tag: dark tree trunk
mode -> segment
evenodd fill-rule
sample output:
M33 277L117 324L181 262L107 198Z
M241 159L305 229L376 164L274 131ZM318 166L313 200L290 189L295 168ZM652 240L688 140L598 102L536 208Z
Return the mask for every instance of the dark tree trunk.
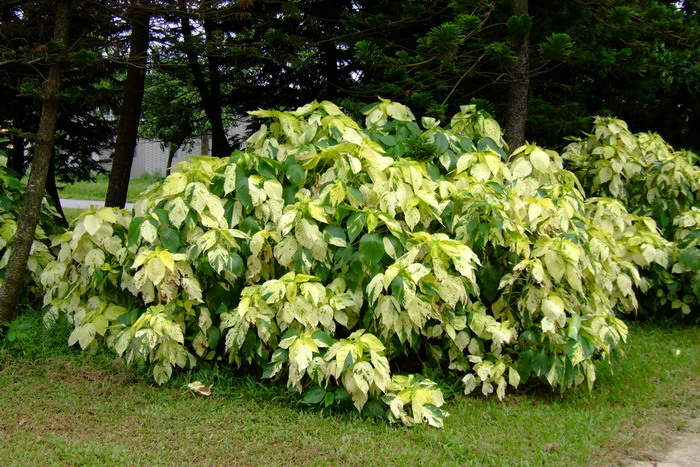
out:
M26 276L26 267L40 215L40 208L44 196L46 180L49 170L55 137L55 133L59 108L59 92L65 63L62 58L51 63L45 86L41 115L36 140L36 149L31 166L29 180L19 217L17 232L13 240L12 251L8 262L0 292L0 324L9 321L17 315L17 307ZM66 46L68 38L71 6L69 1L57 1L55 12L54 42Z
M131 22L130 55L128 61L124 98L121 106L117 131L117 135L110 174L105 206L123 208L126 202L128 186L137 138L137 133L141 112L148 56L149 32L149 22L151 13L147 7L142 7L140 2L134 2L127 12L127 16Z
M343 73L339 66L339 62L346 58L338 47L335 40L329 40L340 34L339 29L342 13L345 9L351 9L352 2L347 0L325 0L312 3L309 7L308 13L317 25L312 38L320 43L319 49L323 58L323 67L322 72L325 78L325 85L321 92L320 99L334 100L343 86Z
M204 20L205 37L207 42L207 51L209 51L207 57L211 102L215 104L216 108L209 117L212 128L213 137L212 144L212 155L216 157L226 157L230 156L232 149L228 141L223 121L223 115L221 103L221 79L220 60L215 49L217 43L216 30L216 26L212 20Z
M210 153L209 134L205 133L201 135L200 146L200 153L203 155L209 155Z
M513 80L509 87L508 103L506 113L506 120L505 139L511 151L524 144L525 138L525 130L528 111L529 67L529 31L518 45L516 43L516 63L512 71L511 76ZM513 16L522 16L528 14L528 0L512 0L512 12Z
M208 83L199 60L198 54L193 50L192 27L188 18L182 15L181 20L182 31L185 43L185 51L194 82L202 101L205 113L211 125L211 155L217 157L226 157L230 155L232 150L227 138L222 116L220 72L219 61L215 53L207 53L208 73ZM207 49L212 50L214 40L214 27L210 20L204 21L207 45Z
M179 146L170 145L169 150L166 168L166 176L170 175L171 171L172 163L176 154L176 153L179 148Z

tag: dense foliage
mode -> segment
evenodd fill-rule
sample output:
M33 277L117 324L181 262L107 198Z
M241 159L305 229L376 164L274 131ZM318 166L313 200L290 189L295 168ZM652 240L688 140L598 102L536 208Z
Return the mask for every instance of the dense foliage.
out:
M591 135L569 145L563 156L571 165L588 194L594 196L607 196L620 200L631 213L652 217L666 238L671 260L666 266L657 265L645 273L640 288L644 296L642 309L644 314L652 314L658 316L669 316L673 314L672 310L680 310L683 315L693 314L697 319L700 294L700 170L696 163L696 155L687 151L675 151L658 134L648 133L632 134L624 121L611 118L597 118Z
M105 208L84 212L71 230L54 239L59 256L42 274L49 321L64 313L75 328L69 340L85 349L106 344L129 362L148 363L157 382L167 381L174 368L227 361L239 367L259 368L265 378L283 378L310 402L330 405L351 397L356 409L386 407L389 418L414 423L443 424L442 397L433 382L404 370L441 369L461 375L466 394L476 389L503 397L508 386L517 387L526 380L539 379L562 391L586 381L593 385L597 360L610 358L626 338L627 329L616 313L633 311L637 304L633 287L642 283L639 267L667 266L670 250L651 219L627 212L620 202L607 198L585 198L574 174L565 170L559 154L533 146L522 146L508 160L497 121L467 105L445 126L425 117L420 128L407 107L386 100L367 108L364 128L326 101L288 112L260 110L253 114L269 120L248 141L248 147L226 159L198 157L145 193L132 212Z
M14 237L18 227L18 218L26 186L26 182L19 177L17 173L7 166L7 157L4 150L0 148L0 285L2 283L5 271L11 252ZM34 241L28 261L27 266L25 303L42 300L43 291L39 279L40 274L48 263L56 257L49 250L51 243L50 236L58 232L60 228L56 222L57 211L45 201L42 210ZM0 138L0 144L8 140Z

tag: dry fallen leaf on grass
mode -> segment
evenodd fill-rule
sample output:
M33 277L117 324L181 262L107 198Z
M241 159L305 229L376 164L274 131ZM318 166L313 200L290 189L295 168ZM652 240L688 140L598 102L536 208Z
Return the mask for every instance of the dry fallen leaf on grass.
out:
M188 388L194 392L200 395L205 396L211 396L212 386L207 386L202 383L198 381L196 381L189 384L188 383Z

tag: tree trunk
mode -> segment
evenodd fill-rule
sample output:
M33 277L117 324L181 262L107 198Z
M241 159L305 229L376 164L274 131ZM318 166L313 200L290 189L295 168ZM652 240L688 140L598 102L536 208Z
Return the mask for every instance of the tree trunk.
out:
M210 153L209 134L205 133L201 135L200 146L200 151L201 155L207 155L207 157Z
M171 171L172 163L176 154L176 153L179 148L179 146L176 147L175 145L169 145L169 150L166 168L166 176L170 175Z
M508 103L506 113L506 119L505 140L511 152L525 143L525 129L528 111L529 69L529 30L520 43L515 45L516 53L516 63L511 73L512 81L509 87ZM512 0L512 16L522 16L528 14L528 0Z
M141 2L135 1L129 8L127 15L131 22L130 51L127 68L124 98L121 106L114 152L105 202L105 206L123 208L126 202L127 193L137 138L137 133L141 112L148 56L149 32L149 24L151 13L147 7L141 6Z
M42 109L36 140L36 149L31 166L29 180L19 217L17 232L13 240L12 251L8 262L0 292L0 324L9 321L17 315L17 307L22 291L26 275L26 267L40 215L41 204L44 196L46 180L49 170L53 148L59 107L58 95L65 65L62 58L51 63L45 86ZM54 34L54 42L65 46L68 40L70 13L70 1L57 1Z
M223 123L220 93L220 71L217 57L212 53L207 54L209 81L205 78L205 74L199 61L199 57L192 48L192 27L189 20L186 16L181 16L181 22L183 37L185 41L185 51L194 82L202 101L205 113L211 125L211 155L217 157L228 157L231 153L232 149L228 141ZM213 47L213 26L209 21L205 21L204 25L207 30L205 37L208 49Z
M211 20L204 19L203 23L205 31L206 46L206 50L210 52L207 57L209 79L210 97L212 103L216 104L216 109L209 118L212 128L212 155L216 157L227 157L231 155L232 149L228 141L223 121L223 114L221 102L221 79L220 60L215 49L218 39L216 36L216 24Z

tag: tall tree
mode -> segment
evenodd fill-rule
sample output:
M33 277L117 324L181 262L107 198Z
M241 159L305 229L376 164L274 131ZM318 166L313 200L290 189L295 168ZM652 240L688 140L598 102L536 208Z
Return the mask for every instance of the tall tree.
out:
M61 118L57 124L57 136L47 186L52 198L58 202L56 184L89 179L103 168L92 156L112 146L113 125L100 114L113 103L112 94L102 84L112 73L110 65L102 56L109 38L116 34L111 15L104 7L91 2L72 5L70 34L66 53L70 58L64 71L61 92ZM24 174L28 168L36 146L29 143L38 130L44 89L43 84L49 71L46 55L49 51L45 31L51 31L53 18L51 0L5 2L0 8L0 102L0 125L12 140L8 163L17 173Z
M143 103L142 121L139 130L139 134L142 138L160 141L163 148L168 150L168 158L166 166L166 175L170 173L170 169L176 152L183 146L193 143L195 137L201 137L206 131L206 119L202 112L197 110L202 106L197 91L172 75L156 70L146 76L146 90Z
M507 112L508 87L512 90L512 109L521 109L510 113L513 131L522 125L525 114L522 104L527 102L527 87L530 76L546 71L554 61L561 60L571 53L571 42L566 35L553 33L550 29L537 47L535 56L530 53L533 48L529 35L530 17L526 14L528 2L520 0L473 0L445 1L412 2L408 4L361 2L357 14L349 15L348 27L355 27L362 39L353 44L356 60L360 66L354 88L363 99L373 99L377 94L409 103L421 115L427 115L441 119L473 99L479 105L491 112ZM376 26L388 18L388 27L381 29Z
M511 151L522 145L525 140L525 128L528 110L528 97L530 68L529 61L529 50L530 46L529 39L532 21L528 13L528 0L512 0L512 15L508 22L508 28L514 43L514 49L516 58L511 75L512 81L509 86L508 99L505 118L506 122L505 134L504 138Z
M117 134L109 179L108 189L105 201L105 206L112 207L124 207L126 200L130 175L138 133L138 129L141 112L148 56L148 46L150 38L150 21L152 12L149 7L148 2L136 0L129 5L126 16L131 25L129 57L127 63L127 74L124 86L124 96L119 115Z
M563 136L575 134L590 128L590 117L597 114L612 115L626 120L633 131L656 130L675 146L700 149L695 129L700 127L700 18L696 1L648 0L605 0L594 2L587 1L553 0L549 2L531 2L530 11L537 24L532 33L533 39L540 37L543 32L555 28L570 35L576 44L570 60L547 75L531 81L530 114L528 128L531 138L548 145L560 144Z
M221 32L217 27L216 9L207 10L201 16L205 17L201 23L205 33L203 42L199 44L199 38L193 34L193 28L185 2L181 2L180 20L183 39L182 47L185 52L194 83L201 97L204 109L211 126L212 138L212 155L218 157L225 157L231 154L231 147L228 141L223 121L223 106L221 94L221 58L219 50L222 44L219 40ZM203 68L198 51L198 45L203 47L203 55L206 60L206 70ZM206 5L200 5L203 11Z
M68 40L71 4L69 0L57 0L55 8L55 19L53 44L58 50L53 56L45 86L39 129L36 135L36 151L32 162L28 185L19 218L17 233L15 234L11 253L0 290L0 324L10 320L17 314L17 304L22 291L27 262L32 245L40 214L41 203L44 197L45 186L52 155L59 109L59 94L64 68L66 67L65 50Z

